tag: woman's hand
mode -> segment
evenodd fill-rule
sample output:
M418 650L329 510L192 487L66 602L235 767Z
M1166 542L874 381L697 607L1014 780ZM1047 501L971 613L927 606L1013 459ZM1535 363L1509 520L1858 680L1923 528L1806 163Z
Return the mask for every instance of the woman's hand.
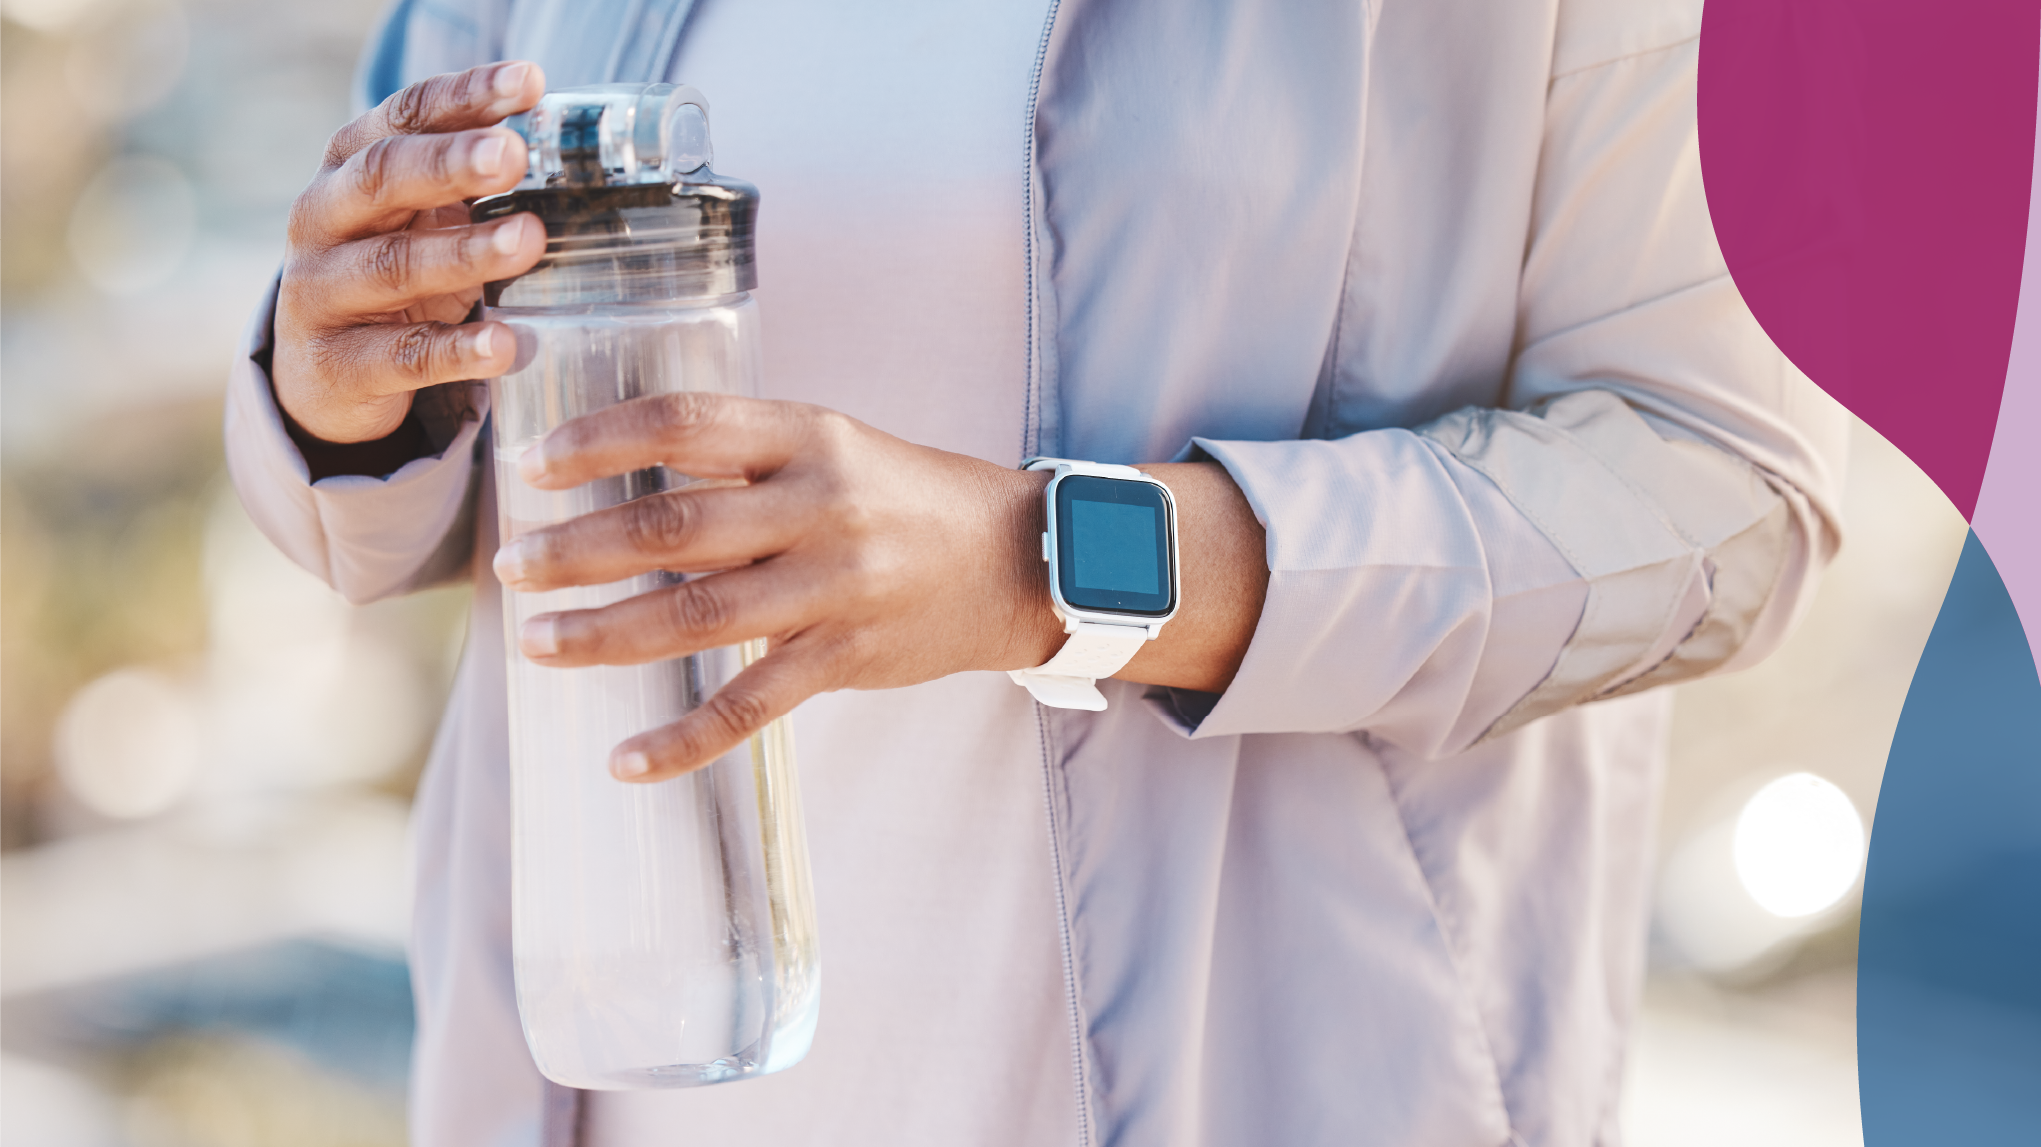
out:
M536 104L545 87L537 65L512 61L434 77L400 91L332 137L321 171L293 205L276 314L272 377L279 405L301 430L326 443L360 443L387 437L402 425L416 390L434 384L500 375L516 356L513 335L500 323L462 324L486 282L522 274L544 254L545 237L539 220L523 213L483 225L469 225L465 200L514 188L526 172L526 146L516 133L493 125Z
M636 399L564 424L522 458L519 472L533 487L560 489L661 464L696 478L739 479L653 495L520 536L498 552L494 568L506 587L527 592L606 583L656 570L722 571L597 609L534 616L519 634L523 654L544 665L636 664L769 636L771 649L682 721L632 738L613 751L612 770L626 780L658 781L705 764L818 691L906 686L965 670L1005 670L1041 664L1059 647L1063 633L1048 604L1039 545L1047 474L1022 472L900 440L840 414L815 406L693 393Z
M819 406L694 393L641 398L568 422L520 459L521 478L541 489L561 489L657 465L714 482L647 497L522 535L499 550L494 569L507 588L528 592L607 583L653 571L720 571L601 608L531 617L518 637L523 655L551 667L644 663L767 636L771 649L685 719L627 740L612 752L611 768L622 780L659 781L708 763L817 691L907 686L961 671L1026 669L1049 660L1066 638L1049 600L1041 543L1048 472L1025 472L909 443ZM1118 677L1212 692L1224 690L1239 666L1258 622L1268 578L1262 529L1239 489L1220 465L1197 462L1143 467L1169 485L1178 509L1183 600L1176 616Z

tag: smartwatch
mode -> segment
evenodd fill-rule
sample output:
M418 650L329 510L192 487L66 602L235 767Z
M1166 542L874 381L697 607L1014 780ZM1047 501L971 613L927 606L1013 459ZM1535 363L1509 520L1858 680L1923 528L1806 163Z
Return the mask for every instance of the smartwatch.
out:
M1022 470L1054 470L1046 492L1046 525L1041 544L1052 607L1069 637L1054 657L1037 668L1009 671L1013 681L1027 688L1038 702L1053 707L1101 711L1108 706L1094 681L1120 671L1146 641L1153 640L1179 607L1179 583L1176 509L1166 485L1133 467L1040 457L1023 462Z

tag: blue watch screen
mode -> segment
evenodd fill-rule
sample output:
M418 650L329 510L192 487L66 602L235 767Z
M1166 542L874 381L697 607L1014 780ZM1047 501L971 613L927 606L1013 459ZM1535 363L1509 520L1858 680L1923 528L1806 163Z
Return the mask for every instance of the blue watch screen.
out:
M1143 482L1087 476L1069 476L1057 486L1059 586L1066 603L1079 608L1160 616L1173 607L1167 496L1159 487Z

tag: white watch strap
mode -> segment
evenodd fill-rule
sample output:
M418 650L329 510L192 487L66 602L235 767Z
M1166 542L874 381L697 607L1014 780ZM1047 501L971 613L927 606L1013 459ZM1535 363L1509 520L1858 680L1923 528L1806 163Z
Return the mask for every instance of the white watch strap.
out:
M1027 688L1036 700L1051 707L1101 711L1107 708L1107 701L1094 685L1097 679L1110 676L1123 668L1150 637L1146 627L1112 625L1080 621L1056 655L1035 669L1009 671L1011 679Z
M1139 467L1047 457L1034 457L1027 460L1020 468L1025 471L1049 470L1104 477L1123 478L1141 478L1145 476Z

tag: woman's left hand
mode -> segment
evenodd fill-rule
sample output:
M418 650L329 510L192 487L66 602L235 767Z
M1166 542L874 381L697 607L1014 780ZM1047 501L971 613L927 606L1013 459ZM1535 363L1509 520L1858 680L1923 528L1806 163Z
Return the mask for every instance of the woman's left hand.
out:
M1039 546L1048 474L1023 472L900 440L834 411L803 404L684 392L629 401L563 425L521 458L520 475L535 488L560 489L657 465L700 479L736 479L657 494L522 535L499 550L494 568L506 587L523 592L606 583L656 570L719 571L598 609L545 614L528 620L518 637L523 654L541 664L562 667L650 662L766 636L770 650L685 719L630 739L612 751L611 769L623 780L659 781L708 763L817 691L907 686L961 671L1021 669L1045 662L1064 638L1049 604Z

